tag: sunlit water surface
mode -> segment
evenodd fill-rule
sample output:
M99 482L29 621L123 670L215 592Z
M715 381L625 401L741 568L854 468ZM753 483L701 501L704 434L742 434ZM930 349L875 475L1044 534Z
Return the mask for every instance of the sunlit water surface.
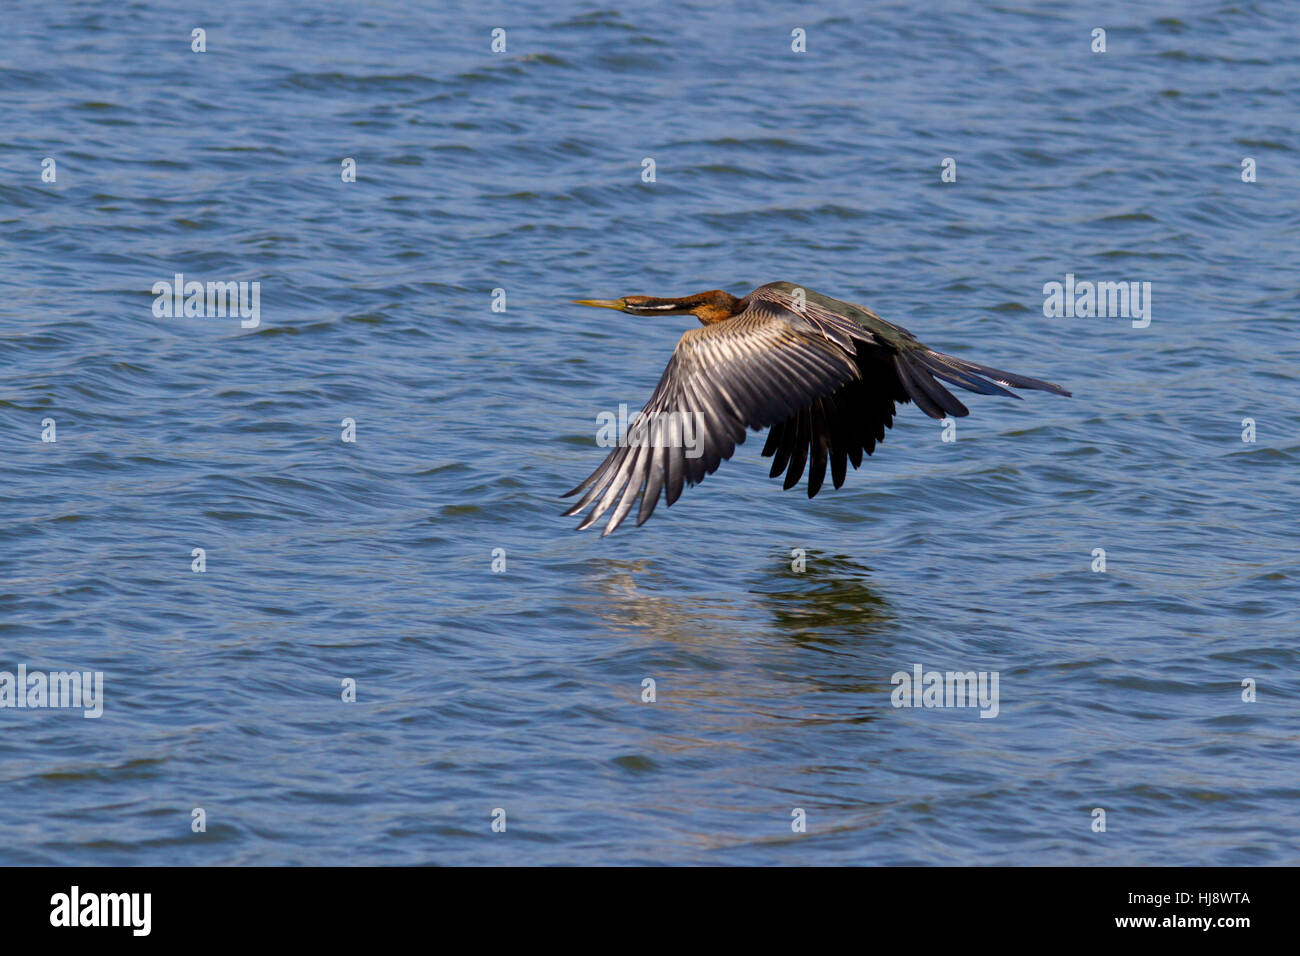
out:
M0 496L0 666L104 671L103 718L56 710L0 710L0 862L114 864L544 863L867 864L1295 864L1300 861L1297 432L1300 32L1285 4L1218 2L1078 5L540 3L162 4L26 3L6 17L0 63ZM576 534L557 496L597 466L596 414L645 401L690 317L649 320L570 306L571 298L749 289L780 278L872 307L938 348L1065 384L1075 397L972 398L953 442L909 405L882 448L836 492L780 491L753 436L730 463L640 529ZM154 317L152 286L179 272L192 279L260 281L260 320ZM891 707L891 675L914 667L999 673L1000 711ZM1152 283L1151 320L1043 317L1043 284L1076 278ZM1090 52L1096 26L1107 28L1107 52Z

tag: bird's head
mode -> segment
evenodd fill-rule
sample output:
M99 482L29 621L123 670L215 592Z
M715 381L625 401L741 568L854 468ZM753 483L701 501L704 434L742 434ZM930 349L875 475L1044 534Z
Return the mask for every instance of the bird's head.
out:
M627 296L613 300L574 300L575 304L612 309L639 316L652 316L693 314L705 324L723 321L735 314L740 300L722 290L713 290L677 298L666 298L638 295Z

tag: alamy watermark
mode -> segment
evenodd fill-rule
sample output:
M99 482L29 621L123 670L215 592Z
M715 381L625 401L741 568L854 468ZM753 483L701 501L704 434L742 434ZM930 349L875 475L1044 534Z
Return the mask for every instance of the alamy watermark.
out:
M618 412L601 412L595 417L598 427L596 442L599 447L642 447L648 445L654 447L684 448L685 457L693 459L702 456L703 414L698 412L671 411L639 413L629 425L627 404L620 403Z
M899 671L892 675L891 682L895 687L891 694L891 702L895 708L910 707L943 708L979 707L981 718L995 718L999 712L999 672L956 672L924 671L920 663L913 665L912 672Z
M79 886L74 884L67 893L57 893L50 897L51 910L49 921L52 927L129 927L135 937L149 936L151 931L152 894L147 892L115 893L82 892Z
M1151 323L1151 282L1127 282L1076 280L1073 273L1067 273L1064 282L1050 281L1043 286L1044 301L1043 313L1046 318L1074 317L1129 318L1133 328L1146 329Z
M201 282L196 280L185 281L183 273L176 273L172 281L162 280L154 283L151 291L156 297L152 309L156 318L186 317L207 318L240 317L242 328L256 328L260 323L260 281Z
M86 719L100 718L103 711L103 673L86 671L28 671L26 664L18 664L16 672L0 671L0 708L81 708Z

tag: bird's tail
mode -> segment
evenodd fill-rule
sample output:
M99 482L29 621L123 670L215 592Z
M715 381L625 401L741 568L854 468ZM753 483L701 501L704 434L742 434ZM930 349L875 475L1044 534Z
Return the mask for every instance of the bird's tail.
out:
M1068 397L1072 394L1060 386L1049 382L992 368L944 354L923 347L901 351L894 356L894 363L900 379L909 396L931 418L942 418L947 415L962 417L969 414L967 407L936 379L979 394L1007 396L1020 399L1010 388L1040 390Z

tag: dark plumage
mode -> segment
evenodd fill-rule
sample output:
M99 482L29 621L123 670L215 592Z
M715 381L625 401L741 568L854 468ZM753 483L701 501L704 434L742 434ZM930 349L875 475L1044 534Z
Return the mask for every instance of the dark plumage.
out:
M604 535L618 527L639 499L637 526L650 518L662 493L671 507L686 485L698 484L744 441L747 429L771 428L762 455L773 458L772 477L785 473L784 488L793 488L808 469L808 497L814 497L823 485L828 465L834 487L842 486L850 460L856 470L892 426L896 405L911 401L932 418L968 416L969 411L943 383L978 393L1017 397L1009 387L1071 394L1055 384L983 366L927 349L906 330L881 319L869 310L782 281L759 287L742 300L718 290L675 299L638 296L583 303L641 315L695 314L705 326L684 333L651 397L632 424L652 424L664 413L693 416L703 454L690 458L673 428L650 429L646 439L614 449L597 470L565 496L586 492L566 514L573 515L594 506L577 528L585 530L613 508Z

